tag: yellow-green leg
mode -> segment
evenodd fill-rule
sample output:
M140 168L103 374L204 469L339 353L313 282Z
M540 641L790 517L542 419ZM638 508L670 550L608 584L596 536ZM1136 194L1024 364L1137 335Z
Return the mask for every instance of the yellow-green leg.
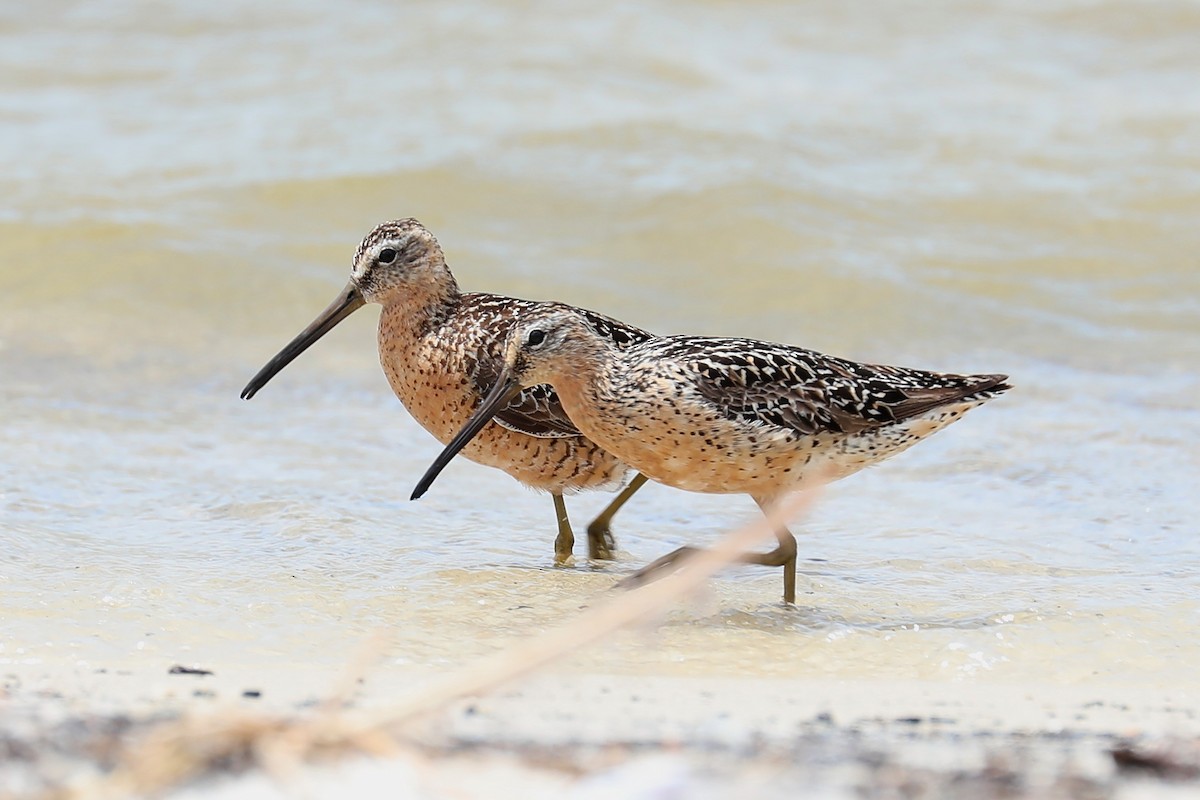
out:
M555 566L564 566L570 563L573 556L574 537L569 520L564 500L561 494L555 492L552 497L554 504L558 528L558 532L555 542Z
M750 560L746 563L760 563L767 566L782 566L784 586L783 597L785 603L795 604L797 561L797 544L794 536L785 526L781 526L775 531L778 541L778 546L772 551L761 556L763 560L756 562ZM762 512L767 515L770 506L774 503L774 498L752 497Z
M613 560L616 549L615 539L611 531L611 522L617 511L649 480L639 472L632 480L602 512L589 524L587 530L588 536L589 558L596 560Z

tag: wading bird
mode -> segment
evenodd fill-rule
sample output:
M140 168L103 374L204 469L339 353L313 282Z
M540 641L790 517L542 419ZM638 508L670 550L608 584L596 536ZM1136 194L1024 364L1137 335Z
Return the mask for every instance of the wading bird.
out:
M240 397L251 399L273 376L355 310L370 302L382 305L378 331L379 357L391 387L412 416L444 445L460 429L500 374L506 337L514 319L537 306L535 302L486 293L462 293L433 234L412 218L381 223L362 240L354 257L350 280L334 301L248 382ZM612 489L621 485L629 471L626 465L580 433L563 410L554 391L546 385L531 385L493 409L494 424L485 425L463 454L472 460L504 471L524 484L552 494L557 520L555 563L566 564L572 556L574 538L562 495L585 489ZM589 558L612 559L615 546L609 527L614 514L647 480L638 475L588 527ZM597 333L617 349L650 339L649 333L589 310L575 309Z
M747 493L764 509L783 495L817 480L836 480L900 452L960 418L966 412L1010 388L1005 375L959 375L858 363L791 346L747 339L688 336L653 337L620 348L587 316L564 304L544 303L515 320L504 349L503 366L487 397L422 478L412 496L419 498L460 448L465 448L494 415L528 386L551 384L566 412L582 434L650 479L685 490L709 493ZM784 601L795 600L796 540L786 528L779 529L777 547L767 553L745 553L742 562L784 568ZM634 575L635 580L666 567L694 548L684 547L665 556Z

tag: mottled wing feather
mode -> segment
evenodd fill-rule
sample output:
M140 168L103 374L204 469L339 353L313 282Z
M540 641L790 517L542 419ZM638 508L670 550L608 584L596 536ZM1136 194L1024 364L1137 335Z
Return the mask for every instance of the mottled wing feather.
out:
M548 385L543 384L525 389L507 406L493 418L496 422L506 428L540 438L558 438L580 436L580 432L570 420L563 409L553 389ZM494 385L494 378L488 385Z
M540 438L562 438L582 435L564 411L554 390L547 384L525 388L507 407L494 416L494 421L506 428ZM562 304L536 302L476 293L465 297L464 304L489 304L504 311L481 344L474 364L470 365L469 373L474 388L481 397L486 395L498 380L503 361L505 340L512 324L518 316L548 306L570 307ZM598 334L613 341L622 348L651 339L652 334L602 314L584 309L574 308Z
M739 421L757 422L807 435L823 432L853 433L916 416L938 406L982 392L1003 392L1005 376L991 375L960 376L895 367L860 364L796 347L742 339L718 339L695 337L672 337L674 352L663 356L676 358L692 370L696 388L720 412Z

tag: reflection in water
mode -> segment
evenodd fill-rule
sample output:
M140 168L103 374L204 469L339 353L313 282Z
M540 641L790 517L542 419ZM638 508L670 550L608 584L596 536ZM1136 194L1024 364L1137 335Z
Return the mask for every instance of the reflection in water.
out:
M464 286L594 306L656 331L746 335L796 343L848 357L946 370L1010 372L1017 390L921 448L831 489L813 517L796 526L804 568L799 609L777 606L774 577L732 568L658 627L578 658L594 671L1073 681L1101 677L1170 685L1196 662L1200 540L1194 536L1200 303L1200 131L1194 36L1200 13L1192 3L986 4L864 9L842 3L601 6L548 15L511 3L339 8L310 2L258 11L231 4L105 2L65 11L28 3L5 18L0 186L0 487L5 633L0 662L90 663L222 648L242 659L337 660L376 628L396 630L396 663L451 664L567 618L637 565L682 543L703 543L755 511L749 501L646 488L618 522L625 558L611 569L548 569L548 506L498 473L458 463L425 501L404 499L437 447L390 395L376 362L370 319L350 319L248 405L236 399L247 377L344 282L356 241L381 218L417 215L436 232ZM586 520L608 496L573 499L573 517Z

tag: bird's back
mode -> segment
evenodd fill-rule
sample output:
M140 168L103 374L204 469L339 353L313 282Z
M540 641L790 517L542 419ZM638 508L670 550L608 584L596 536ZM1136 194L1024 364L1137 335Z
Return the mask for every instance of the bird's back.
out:
M592 409L577 419L582 429L633 467L671 486L704 492L747 492L764 496L800 485L809 476L838 478L894 455L961 417L964 412L1009 388L1004 375L958 375L854 362L787 345L737 338L675 336L650 339L632 346L600 368L606 372Z
M854 433L898 422L976 395L994 396L1010 388L1005 375L989 374L963 375L857 362L790 345L740 338L687 336L672 336L639 343L630 350L630 360L653 371L669 371L693 389L715 412L737 421L760 423L801 434Z

